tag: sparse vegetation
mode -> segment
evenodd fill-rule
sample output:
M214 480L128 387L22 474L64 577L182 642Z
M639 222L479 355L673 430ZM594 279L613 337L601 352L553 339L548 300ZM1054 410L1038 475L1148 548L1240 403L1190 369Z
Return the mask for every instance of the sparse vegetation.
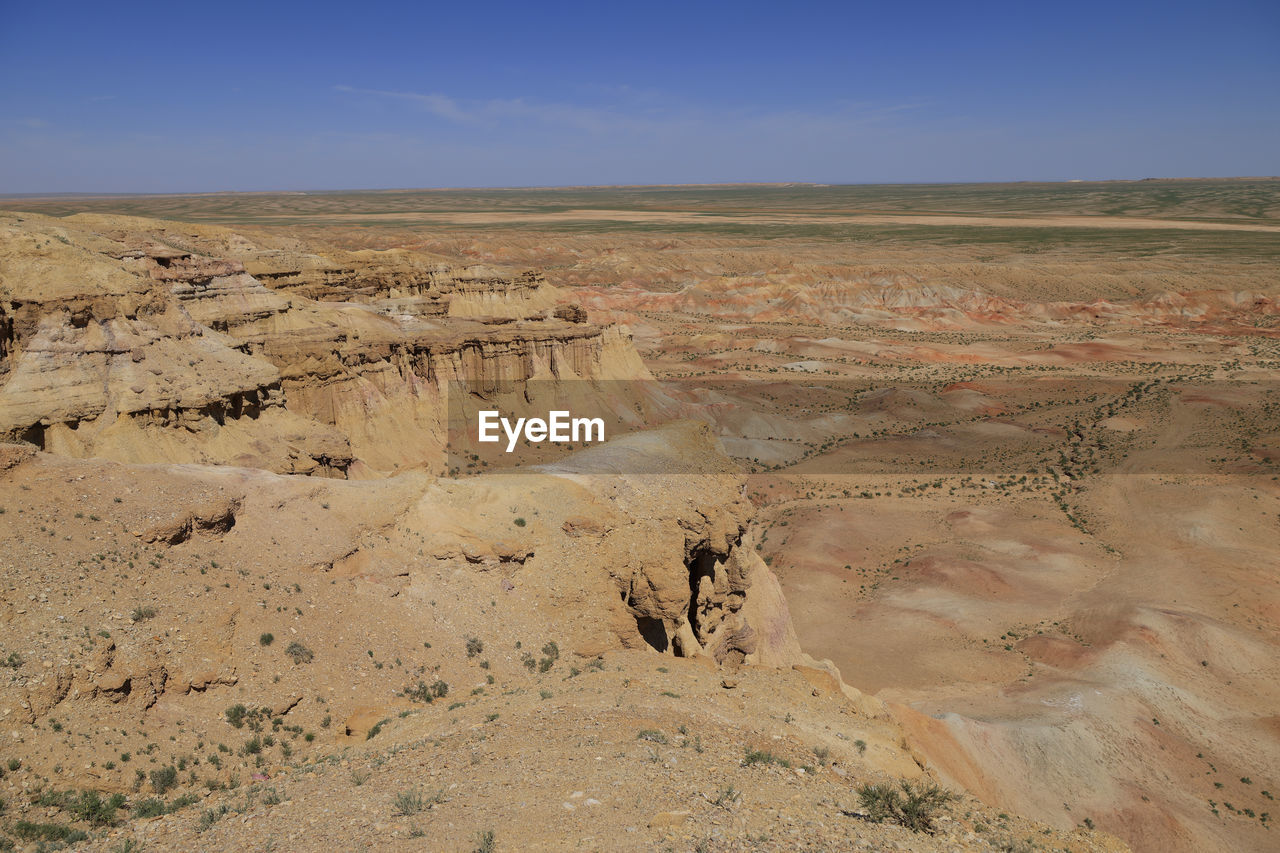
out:
M757 750L747 746L744 750L744 756L742 760L742 765L748 767L759 765L776 765L787 769L791 766L790 762L767 751Z
M156 608L149 605L136 607L132 612L130 616L131 621L136 623L148 620L154 618L158 612Z
M429 795L423 793L420 787L399 792L394 799L394 814L401 816L409 816L417 814L446 801L445 792L441 789Z
M229 811L229 807L225 804L215 809L208 809L203 812L199 821L196 827L196 832L201 833L208 830Z
M163 794L175 786L178 780L178 771L175 766L170 765L163 768L150 772L149 777L153 789L156 794Z
M720 788L715 798L707 800L714 806L727 809L741 800L741 793L731 785L726 785Z
M285 651L286 655L296 664L303 664L310 663L314 658L313 652L306 646L298 641L292 641Z
M447 696L449 691L449 685L442 680L438 679L429 685L420 679L417 684L404 688L403 695L412 701L429 704L438 698L443 698Z
M10 828L14 835L25 841L50 842L65 844L77 843L88 839L87 833L64 824L38 823L23 820L19 820Z
M166 813L166 806L163 800L155 797L151 797L140 801L134 804L131 810L131 817L136 818L147 818L159 816Z
M934 827L933 822L942 808L956 799L956 795L932 782L913 783L909 780L901 780L898 786L885 783L862 784L857 790L861 807L866 810L866 818L874 822L892 822L917 832L933 833Z

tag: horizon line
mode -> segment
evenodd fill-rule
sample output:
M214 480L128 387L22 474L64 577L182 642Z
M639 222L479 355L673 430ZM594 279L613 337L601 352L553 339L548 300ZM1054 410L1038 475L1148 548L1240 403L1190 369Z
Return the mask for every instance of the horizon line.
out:
M751 181L670 183L571 184L567 185L502 185L480 186L328 188L251 190L194 190L159 192L132 192L128 191L94 192L66 191L56 192L0 193L0 199L22 199L227 196L234 195L319 195L353 193L459 192L474 191L545 191L617 189L708 189L745 187L766 188L795 188L926 186L987 186L1041 184L1107 184L1175 181L1280 181L1280 175L1232 175L1228 176L1167 176L1136 178L1028 179L1000 181L899 181L877 182Z

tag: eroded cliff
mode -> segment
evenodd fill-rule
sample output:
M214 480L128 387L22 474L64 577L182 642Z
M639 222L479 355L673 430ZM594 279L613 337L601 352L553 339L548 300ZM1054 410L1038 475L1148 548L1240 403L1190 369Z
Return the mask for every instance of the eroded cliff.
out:
M586 324L580 311L565 310L541 274L529 272L506 276L487 268L453 269L435 258L402 251L315 254L287 241L254 242L232 231L120 217L70 217L64 221L25 215L5 215L0 264L0 435L27 440L56 453L140 462L201 462L256 467L278 472L368 477L416 466L442 470L446 388L451 381L483 387L532 379L617 379L647 376L624 328Z

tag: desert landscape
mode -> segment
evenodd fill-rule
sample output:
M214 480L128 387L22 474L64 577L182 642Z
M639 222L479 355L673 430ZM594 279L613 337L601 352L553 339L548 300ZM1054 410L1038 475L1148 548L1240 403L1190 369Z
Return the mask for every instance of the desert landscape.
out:
M1044 184L872 186L762 185L0 198L0 638L0 844L5 849L165 850L169 849L1176 850L1271 850L1280 750L1280 181L1236 179ZM534 415L556 402L609 419L605 443L486 454L455 429L481 406Z

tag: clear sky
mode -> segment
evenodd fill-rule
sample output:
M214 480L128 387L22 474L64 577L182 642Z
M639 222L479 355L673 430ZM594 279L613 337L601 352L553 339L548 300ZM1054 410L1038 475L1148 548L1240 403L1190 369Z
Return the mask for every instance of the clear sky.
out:
M1020 2L607 2L342 2L43 2L0 0L0 192L131 192L762 181L873 182L1087 179L1280 174L1280 1Z

